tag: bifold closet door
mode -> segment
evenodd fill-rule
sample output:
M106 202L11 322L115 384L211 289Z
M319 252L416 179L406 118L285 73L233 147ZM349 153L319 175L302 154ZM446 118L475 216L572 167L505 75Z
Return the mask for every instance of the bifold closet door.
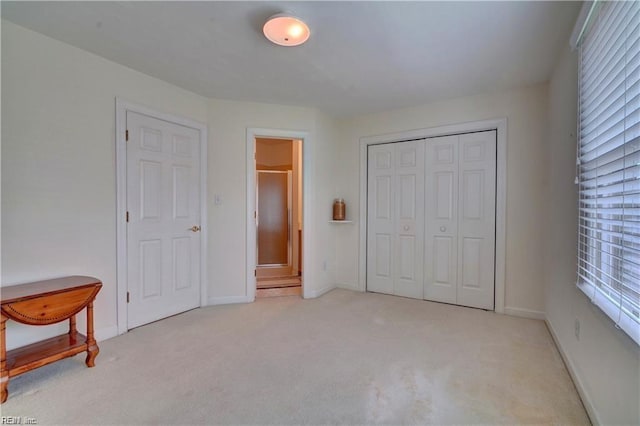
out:
M457 304L490 310L494 310L495 276L495 208L496 186L496 131L490 131L459 135L459 190L458 247L458 283Z
M496 131L488 131L428 139L426 147L425 160L426 167L425 202L425 278L424 299L486 309L494 310L495 222L496 143Z
M424 299L455 304L457 300L457 256L458 234L458 155L459 135L428 139L426 147L426 168L425 201L425 276Z
M370 146L368 152L368 198L367 291L377 292L421 299L423 295L423 284L424 208L424 141L416 141Z

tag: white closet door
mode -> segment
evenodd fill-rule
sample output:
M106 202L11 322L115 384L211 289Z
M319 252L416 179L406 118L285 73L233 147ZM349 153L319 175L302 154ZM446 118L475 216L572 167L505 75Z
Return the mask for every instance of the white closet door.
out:
M368 203L367 290L377 292L415 298L423 298L423 264L424 224L421 219L424 215L424 141L417 141L371 146L368 153Z
M394 281L392 273L394 266L393 240L395 207L394 198L395 175L394 170L394 144L389 144L369 146L368 153L368 220L367 227L368 231L367 252L367 290L380 293L393 294L394 286Z
M496 131L490 131L459 135L459 202L458 239L458 284L457 303L461 305L494 310L495 240L496 152Z
M368 162L367 290L377 292L494 310L496 139L495 130L468 134L447 136L418 141L369 146Z
M495 216L496 144L496 131L489 131L427 139L426 144L425 160L426 168L425 201L425 282L424 289L425 299L491 310L494 309Z
M455 304L457 300L457 251L458 229L458 145L459 137L455 135L429 139L426 144L425 224L425 274L424 299Z
M424 231L424 161L424 141L395 143L396 175L396 193L395 250L396 266L395 273L394 294L401 296L423 299L423 263Z

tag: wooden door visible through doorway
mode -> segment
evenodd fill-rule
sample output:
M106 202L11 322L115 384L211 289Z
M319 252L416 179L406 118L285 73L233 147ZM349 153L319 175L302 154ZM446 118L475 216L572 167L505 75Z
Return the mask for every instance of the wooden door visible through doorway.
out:
M263 138L256 137L255 141L256 223L256 275L257 297L289 295L301 295L302 255L302 141L293 139Z
M290 237L291 219L291 185L291 171L257 170L257 201L258 209L257 214L258 266L291 267L291 241Z

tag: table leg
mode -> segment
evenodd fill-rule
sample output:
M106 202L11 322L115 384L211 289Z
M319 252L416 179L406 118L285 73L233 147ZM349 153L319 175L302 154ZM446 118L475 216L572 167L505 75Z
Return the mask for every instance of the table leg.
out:
M75 315L74 315L69 318L69 334L71 338L71 340L74 344L76 341L77 332L76 325L76 319Z
M99 353L99 349L96 341L94 336L93 313L93 300L87 306L87 356L85 362L88 367L95 367L95 359Z
M4 403L8 397L8 391L9 373L7 368L6 349L6 322L8 318L3 315L5 314L0 314L0 403Z

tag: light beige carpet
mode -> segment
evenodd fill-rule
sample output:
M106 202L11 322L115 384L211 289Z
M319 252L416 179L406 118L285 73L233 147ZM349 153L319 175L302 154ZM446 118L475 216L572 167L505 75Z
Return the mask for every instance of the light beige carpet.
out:
M251 304L210 307L196 310L143 327L101 343L96 368L86 369L83 355L44 367L11 380L9 400L1 407L2 416L26 416L37 419L38 424L497 424L588 424L588 419L569 376L543 322L494 314L479 310L389 296L335 290L317 299L305 300L295 297L263 299Z

